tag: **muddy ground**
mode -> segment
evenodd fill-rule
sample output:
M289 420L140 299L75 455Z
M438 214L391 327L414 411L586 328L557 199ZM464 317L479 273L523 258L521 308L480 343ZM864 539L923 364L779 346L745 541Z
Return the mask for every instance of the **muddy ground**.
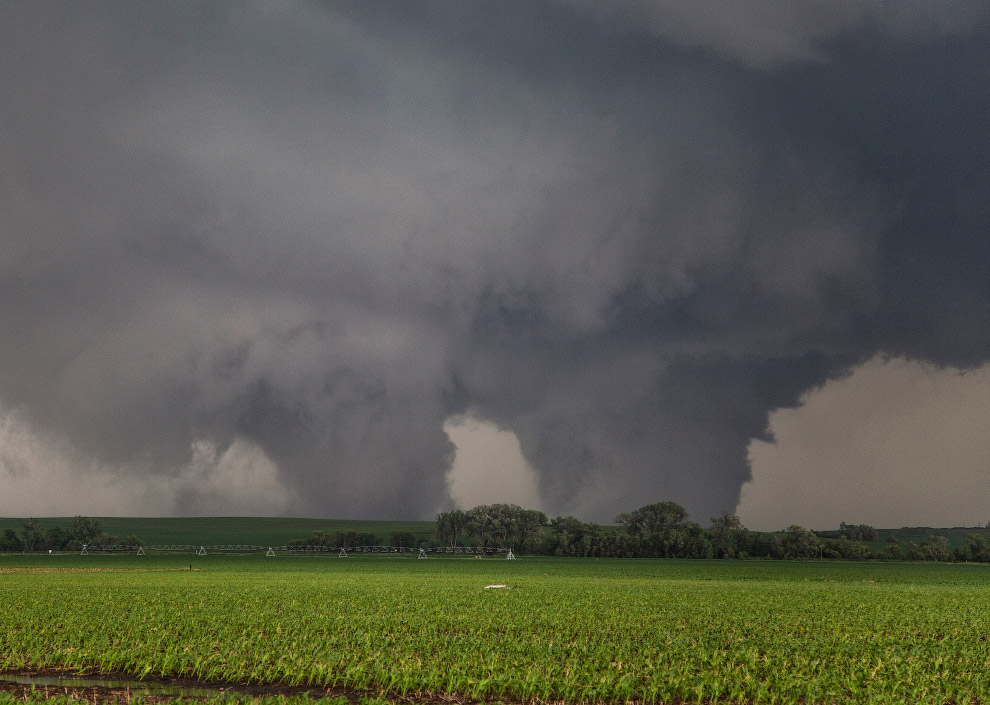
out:
M169 703L180 698L184 701L208 700L221 695L235 695L245 700L267 697L308 695L312 698L344 698L356 704L361 698L375 697L399 705L474 705L478 702L453 696L381 696L375 693L335 688L267 685L242 685L204 682L182 679L144 680L141 684L177 689L211 690L213 695L193 695L173 693L145 693L138 687L93 685L32 685L11 681L12 677L58 678L82 678L77 673L54 671L17 671L13 672L0 672L0 693L7 693L24 700L61 697L97 705L130 703L139 700L147 705ZM122 674L103 674L92 678L109 681L133 681L135 677Z

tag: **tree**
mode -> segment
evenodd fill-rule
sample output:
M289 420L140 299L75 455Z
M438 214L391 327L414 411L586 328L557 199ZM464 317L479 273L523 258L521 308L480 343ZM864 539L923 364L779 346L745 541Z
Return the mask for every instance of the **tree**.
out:
M875 528L867 524L853 525L842 522L840 525L840 535L852 541L872 541L877 539L877 532Z
M538 540L538 529L547 522L544 513L533 510L525 510L517 505L503 504L493 504L491 505L479 505L467 511L467 532L477 537L483 546L494 545L500 548L510 547L514 549L521 546L527 541Z
M871 557L871 550L866 544L860 541L853 541L843 537L838 540L829 540L824 543L832 556L847 560L864 560Z
M921 549L928 560L939 561L946 561L948 558L948 542L947 538L943 536L929 535L921 545Z
M83 545L110 545L118 542L116 538L107 534L97 519L80 516L75 516L71 526L67 531L63 532L60 527L54 527L51 532L51 542L62 547L75 547Z
M907 549L907 556L909 560L917 561L926 559L926 553L924 548L913 542L909 542Z
M435 535L438 544L446 545L452 548L456 547L458 544L459 535L467 530L469 521L467 514L461 510L456 510L449 512L437 513Z
M739 517L731 514L724 510L720 517L714 517L710 519L711 525L709 532L712 543L722 558L729 558L735 555L734 546L736 537L744 528Z
M535 552L539 550L543 540L543 528L547 523L547 517L542 511L534 510L521 510L517 523L517 533L516 540L520 549L530 552Z
M67 548L70 542L68 535L64 532L62 528L57 525L48 530L45 545L48 549L62 549Z
M821 555L821 541L813 532L798 525L791 525L786 529L785 547L786 557L793 558L815 558Z
M20 536L21 540L27 551L32 551L41 550L47 547L48 533L46 529L36 519L32 518L23 521Z
M572 556L576 554L575 544L579 544L584 536L586 528L581 521L572 516L556 517L550 521L552 535L550 540L553 553L558 556Z
M990 538L985 534L969 534L966 538L966 549L969 560L976 562L990 562Z
M353 530L336 532L333 536L333 540L331 544L334 547L351 547L380 545L380 541L379 537L368 532L358 532Z
M81 516L76 516L73 520L72 526L69 532L69 538L83 544L104 543L101 540L105 535L99 521L93 518L89 518Z
M710 533L694 522L689 522L686 526L681 556L687 558L714 558L716 549L711 540Z
M2 537L0 537L0 551L8 552L23 551L24 549L24 544L13 529L8 528L4 530Z
M522 510L518 505L498 504L491 504L486 508L488 524L493 541L497 547L502 548L509 546L513 543L513 539L518 529L518 524Z
M624 526L630 535L643 538L658 548L662 548L664 557L667 558L685 543L688 525L687 521L688 513L681 505L671 501L667 501L644 506L629 513L620 514L616 518L616 522Z
M393 531L390 535L390 541L389 545L393 547L402 547L411 548L415 546L416 541L415 537L411 532L405 531Z

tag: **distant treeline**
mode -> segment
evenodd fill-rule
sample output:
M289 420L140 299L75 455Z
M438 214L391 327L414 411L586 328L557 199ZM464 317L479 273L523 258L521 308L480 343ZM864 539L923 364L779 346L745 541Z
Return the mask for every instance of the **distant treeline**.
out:
M343 531L328 533L316 530L311 538L289 541L288 545L294 547L331 547L336 548L345 547L388 545L398 547L414 547L416 543L415 537L410 532L392 532L389 544L384 544L379 536L369 532Z
M968 529L903 528L897 531L876 529L870 525L841 523L837 531L813 531L794 525L780 532L755 532L744 527L738 517L726 512L712 518L707 529L690 520L686 510L674 502L668 501L647 505L616 517L616 527L585 523L572 516L549 518L542 512L508 504L481 505L470 509L437 514L434 534L430 540L406 530L392 530L387 536L354 530L330 532L316 531L310 538L288 541L289 546L339 547L380 546L415 548L423 546L511 548L515 553L569 557L670 558L868 559L990 562L990 532ZM76 516L68 526L45 526L36 519L22 520L19 531L8 527L0 535L0 552L79 550L84 546L146 545L136 534L119 539L106 533L97 519ZM904 542L908 536L917 540Z
M780 533L753 532L744 527L738 517L727 512L711 519L707 529L689 520L687 510L674 502L667 501L648 505L616 517L617 527L605 527L592 523L585 523L571 516L549 519L541 512L505 504L481 505L466 511L459 510L437 514L435 540L436 545L455 546L459 545L509 547L518 553L576 557L833 559L856 560L874 559L990 562L990 537L985 532L966 535L966 545L951 548L945 536L931 534L921 541L900 545L891 533L887 533L887 543L881 548L871 547L867 542L879 542L879 531L868 525L840 524L839 531L815 532L793 524Z
M133 534L121 540L105 533L99 521L92 518L76 516L69 527L54 526L47 528L34 518L23 521L20 531L7 528L0 537L0 552L40 551L59 550L80 550L84 546L98 546L117 545L139 546L144 545L142 540Z

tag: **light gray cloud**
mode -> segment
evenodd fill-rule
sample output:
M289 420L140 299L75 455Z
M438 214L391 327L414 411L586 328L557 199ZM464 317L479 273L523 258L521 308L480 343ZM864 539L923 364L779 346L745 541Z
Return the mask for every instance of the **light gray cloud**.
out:
M468 415L451 418L443 427L456 447L456 457L446 478L451 498L457 507L465 510L476 506L499 503L514 504L528 508L542 510L543 503L540 496L536 474L523 457L518 439L513 433L499 429L492 424L480 422Z
M770 424L776 443L754 441L748 452L754 468L752 481L743 486L738 512L747 527L763 530L780 530L793 523L817 529L835 529L841 521L896 528L903 526L983 526L988 520L985 460L990 445L986 432L990 418L986 400L990 385L990 367L963 372L904 360L874 358L843 380L834 380L804 396L802 407L773 412Z
M6 410L0 416L0 478L4 491L0 497L0 514L7 516L105 516L118 507L135 516L208 515L220 508L227 514L247 516L278 516L290 511L300 500L283 482L278 470L258 446L244 439L236 438L221 452L212 441L200 440L192 444L188 461L166 473L161 462L153 464L157 472L145 470L135 483L136 467L97 463L57 437L47 436L28 425L16 411Z

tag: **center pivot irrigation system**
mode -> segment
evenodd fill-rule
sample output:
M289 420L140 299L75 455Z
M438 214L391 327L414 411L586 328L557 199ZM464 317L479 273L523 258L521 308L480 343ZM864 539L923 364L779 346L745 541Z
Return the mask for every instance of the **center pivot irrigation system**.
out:
M81 554L116 552L133 552L140 556L152 552L193 553L200 556L205 556L211 553L244 553L265 552L266 556L274 556L278 553L293 554L322 553L337 553L338 557L344 558L353 553L375 553L379 554L410 553L418 553L418 558L423 559L427 558L429 553L442 554L474 554L474 556L506 554L507 561L516 559L511 548L446 546L417 548L384 546L354 546L350 547L308 546L278 546L238 545L229 544L219 545L197 545L179 544L140 546L116 544L96 546L84 543L81 550Z

